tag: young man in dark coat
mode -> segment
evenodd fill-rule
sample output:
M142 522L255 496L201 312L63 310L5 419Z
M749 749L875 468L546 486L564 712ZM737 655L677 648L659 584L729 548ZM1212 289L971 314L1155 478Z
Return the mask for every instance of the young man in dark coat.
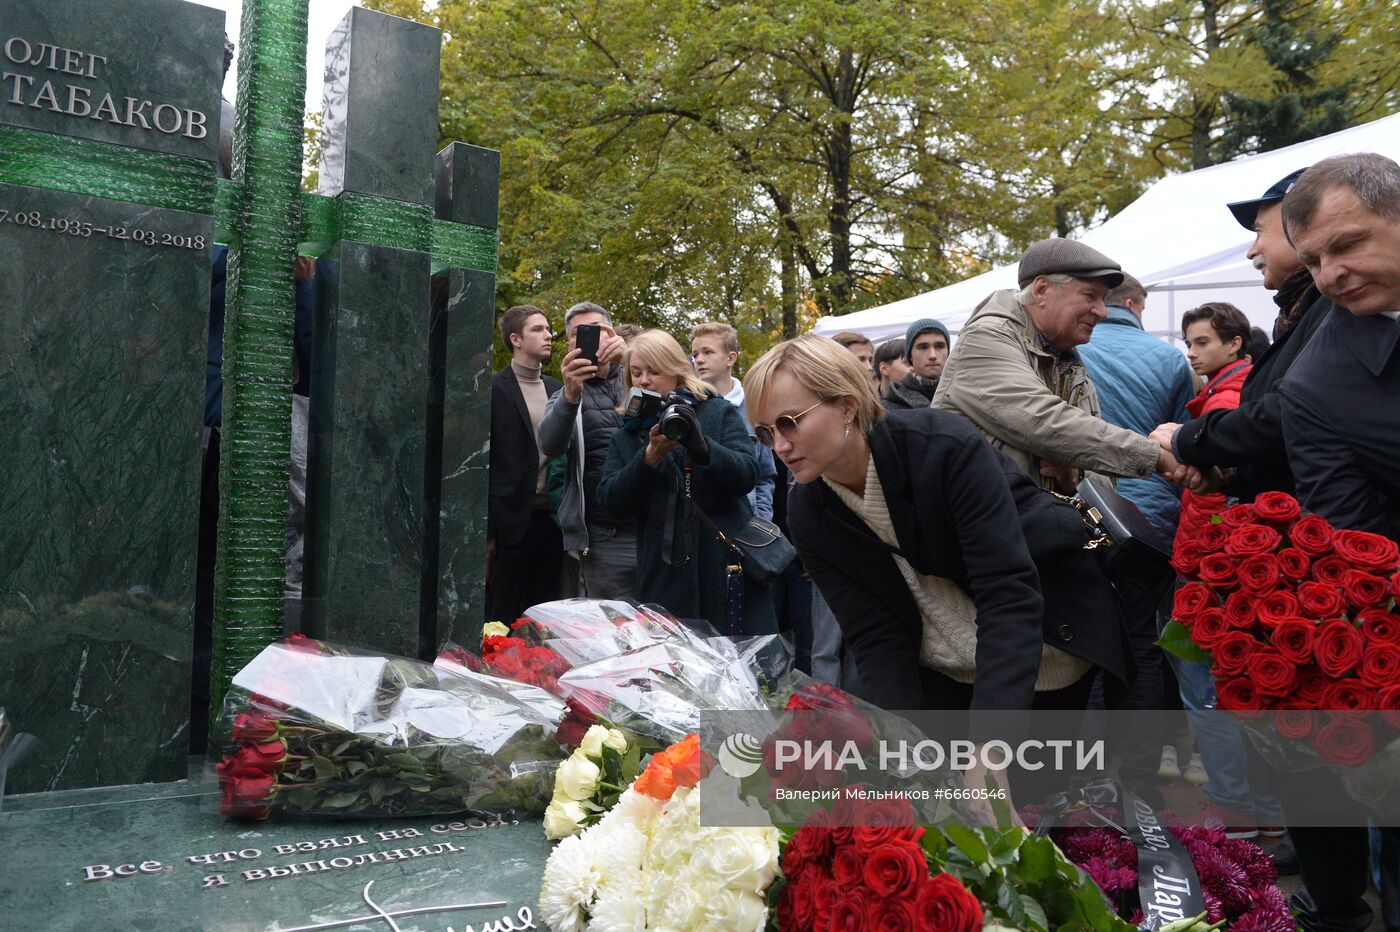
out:
M1400 446L1400 236L1400 165L1383 155L1361 154L1335 157L1314 165L1283 201L1283 221L1288 234L1321 292L1338 306L1330 309L1282 382L1282 428L1302 505L1340 528L1373 532L1400 542L1400 471L1395 463ZM1306 890L1293 898L1302 929L1366 929L1372 912L1363 899L1370 867L1368 835L1358 816L1350 827L1293 827L1292 833ZM1400 929L1400 828L1382 828L1380 888L1385 929ZM1322 802L1328 808L1346 803L1340 790ZM1292 801L1298 808L1317 802L1316 798Z
M930 407L951 348L951 338L945 325L933 318L923 318L910 324L906 331L905 344L905 361L911 371L900 380L892 384L888 393L881 401L887 411Z
M558 598L562 547L560 531L549 514L545 486L546 461L537 444L537 431L550 395L561 388L559 381L541 373L552 352L552 336L546 313L538 307L523 305L508 309L500 321L501 338L512 351L512 362L492 377L488 507L487 620L514 621L528 606Z

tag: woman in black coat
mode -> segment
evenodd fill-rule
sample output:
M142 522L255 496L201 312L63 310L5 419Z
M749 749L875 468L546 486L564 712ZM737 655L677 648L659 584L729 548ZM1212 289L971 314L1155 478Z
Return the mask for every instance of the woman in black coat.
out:
M767 634L778 630L769 589L743 576L742 620L731 618L726 567L734 562L731 553L694 514L685 500L687 494L727 536L739 532L753 515L747 496L757 481L758 467L752 442L738 410L697 378L678 342L664 331L650 330L637 337L624 360L624 396L634 387L664 395L677 392L691 405L708 454L698 457L661 433L656 417L624 417L622 427L614 433L597 492L601 506L616 520L636 519L638 533L636 592L639 601L659 604L680 618L703 618L728 635Z
M1134 671L1114 592L1084 545L1088 534L1076 510L1037 489L1035 483L959 416L930 408L885 414L857 360L832 341L810 334L777 346L754 365L745 379L747 408L760 440L771 445L800 485L790 493L787 521L803 564L835 613L859 672L865 698L887 709L1083 709L1097 668L1120 688Z

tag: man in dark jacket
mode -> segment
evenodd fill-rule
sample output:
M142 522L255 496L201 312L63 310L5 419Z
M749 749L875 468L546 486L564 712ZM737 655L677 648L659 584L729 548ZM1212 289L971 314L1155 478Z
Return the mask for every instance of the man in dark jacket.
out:
M567 453L567 469L563 499L558 514L564 549L578 559L583 596L595 599L621 599L633 596L636 565L636 538L634 522L614 520L603 512L597 501L597 490L613 434L621 424L619 409L623 400L622 358L627 343L613 332L611 317L602 306L581 301L564 314L569 350L562 363L563 387L551 396L538 432L541 453L550 458ZM576 344L577 329L581 324L601 327L596 364L578 352Z
M546 460L541 454L535 437L550 395L561 387L558 381L541 373L552 352L552 337L546 313L538 307L524 305L511 308L501 317L500 330L504 341L512 350L512 363L492 377L488 502L487 619L511 622L531 605L558 598L562 545L559 529L549 515L545 486Z
M1227 205L1239 223L1257 234L1248 256L1263 273L1265 288L1276 292L1274 300L1281 310L1275 326L1275 341L1253 365L1236 409L1214 411L1185 425L1163 424L1151 436L1180 461L1196 468L1233 467L1236 475L1227 490L1247 503L1264 491L1294 491L1294 480L1284 454L1279 384L1333 304L1316 288L1283 231L1280 202L1302 174L1301 168L1276 182L1259 198Z
M905 340L905 360L912 370L902 379L891 385L889 393L881 402L887 411L929 407L935 392L951 347L951 338L945 325L931 317L914 321L907 329Z
M1312 167L1282 202L1283 224L1299 255L1323 294L1338 306L1329 309L1281 383L1283 435L1302 505L1340 528L1373 532L1400 542L1400 474L1395 465L1400 445L1400 311L1400 164L1377 154L1361 154L1329 158ZM1349 828L1293 827L1292 832L1306 889L1293 899L1302 929L1366 929L1372 912L1363 900L1370 864L1367 830L1354 822ZM1400 828L1382 828L1380 888L1385 929L1400 929ZM1345 798L1339 793L1325 802L1334 806Z

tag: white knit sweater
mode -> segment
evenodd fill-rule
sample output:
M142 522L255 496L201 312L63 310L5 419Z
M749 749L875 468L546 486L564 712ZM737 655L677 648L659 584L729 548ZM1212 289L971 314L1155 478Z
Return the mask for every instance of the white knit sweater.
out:
M894 559L921 613L923 624L923 634L919 659L923 665L963 683L973 683L976 672L976 607L972 599L953 580L920 574L902 556L894 555ZM868 467L863 499L842 485L823 479L851 511L862 519L881 541L898 548L898 543L873 458ZM1064 688L1079 680L1092 666L1086 661L1045 643L1042 649L1041 665L1035 687L1038 692Z

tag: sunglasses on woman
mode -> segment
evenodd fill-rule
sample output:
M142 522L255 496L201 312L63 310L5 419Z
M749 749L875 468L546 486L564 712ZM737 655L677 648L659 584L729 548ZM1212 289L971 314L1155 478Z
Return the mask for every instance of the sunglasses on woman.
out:
M826 401L820 401L796 415L785 415L778 417L773 425L758 424L754 425L755 434L760 443L767 447L772 448L778 435L789 441L794 440L798 429L798 420L816 408L822 405Z

